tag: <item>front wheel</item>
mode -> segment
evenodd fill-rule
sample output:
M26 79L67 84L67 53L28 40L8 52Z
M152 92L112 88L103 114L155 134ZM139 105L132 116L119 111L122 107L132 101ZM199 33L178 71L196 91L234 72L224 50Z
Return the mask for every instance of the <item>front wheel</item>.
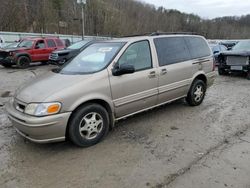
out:
M23 68L28 68L30 64L30 62L31 62L29 57L25 56L22 56L18 58L17 61L17 67L20 68L25 69Z
M72 142L78 146L83 147L88 147L96 144L102 140L108 132L109 128L109 117L108 113L105 108L98 104L87 104L75 111L69 122L69 138Z
M186 99L187 103L191 106L196 106L200 105L203 101L206 93L206 83L205 85L204 81L200 80L195 80L191 86L190 90L189 91Z

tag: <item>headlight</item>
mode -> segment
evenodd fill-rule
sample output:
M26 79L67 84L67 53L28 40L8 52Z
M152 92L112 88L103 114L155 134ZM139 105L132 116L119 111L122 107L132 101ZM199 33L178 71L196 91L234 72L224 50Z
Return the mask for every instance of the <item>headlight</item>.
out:
M26 114L37 116L44 116L56 114L60 111L61 107L61 104L57 102L53 102L55 103L31 103L26 106L25 111Z

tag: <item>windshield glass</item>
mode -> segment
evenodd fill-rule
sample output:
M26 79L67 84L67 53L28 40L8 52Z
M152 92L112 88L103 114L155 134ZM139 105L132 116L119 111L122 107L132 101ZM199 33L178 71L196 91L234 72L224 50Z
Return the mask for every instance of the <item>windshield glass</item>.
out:
M59 72L63 74L83 74L96 72L101 70L107 66L124 44L125 43L115 42L106 42L101 43L96 43L92 44L85 49L77 56L70 62L63 67Z
M250 50L250 41L241 41L237 43L237 44L231 49L235 51L236 50Z
M68 49L79 49L83 47L83 46L89 42L90 41L81 41L79 42L78 42L68 47Z
M18 46L19 47L24 47L31 48L33 46L33 42L35 41L29 40L24 40L20 42Z

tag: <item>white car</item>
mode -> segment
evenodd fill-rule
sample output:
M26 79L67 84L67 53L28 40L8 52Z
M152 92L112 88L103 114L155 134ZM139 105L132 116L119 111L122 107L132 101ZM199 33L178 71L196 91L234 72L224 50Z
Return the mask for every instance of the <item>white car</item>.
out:
M4 38L0 36L0 48L4 47L5 43L4 39L2 39Z

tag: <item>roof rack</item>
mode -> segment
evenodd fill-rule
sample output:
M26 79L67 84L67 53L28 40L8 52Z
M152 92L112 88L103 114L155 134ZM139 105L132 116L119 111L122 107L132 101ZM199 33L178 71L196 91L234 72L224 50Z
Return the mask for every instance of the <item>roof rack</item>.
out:
M158 32L149 33L139 34L127 35L119 37L118 38L132 37L145 36L152 36L167 35L179 35L177 34L182 35L197 35L197 33L193 32L166 32L156 31Z
M150 36L154 36L165 35L179 35L177 34L184 35L197 35L197 33L193 32L154 32L150 34Z

